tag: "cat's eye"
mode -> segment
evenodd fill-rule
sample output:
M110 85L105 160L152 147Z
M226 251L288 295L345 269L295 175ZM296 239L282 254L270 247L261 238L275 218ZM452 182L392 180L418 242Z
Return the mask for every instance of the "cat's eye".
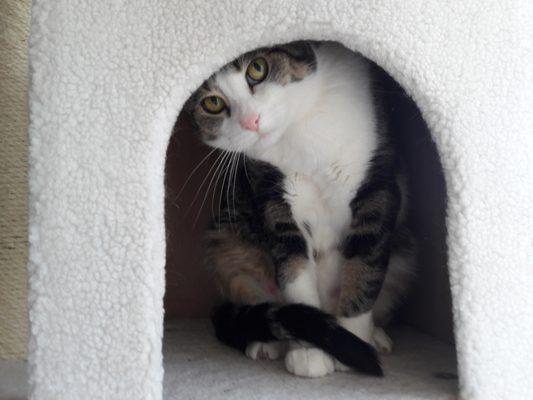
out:
M226 104L224 100L219 96L211 96L204 98L201 102L201 104L204 110L209 113L213 114L217 114L221 112L226 108Z
M249 85L252 86L256 85L265 79L268 73L268 64L264 57L258 57L251 61L247 68L246 73L246 78Z

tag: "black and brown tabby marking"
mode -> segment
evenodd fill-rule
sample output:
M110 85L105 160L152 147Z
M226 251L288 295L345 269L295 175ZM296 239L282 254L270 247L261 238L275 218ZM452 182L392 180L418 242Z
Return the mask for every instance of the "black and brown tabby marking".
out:
M342 269L342 282L337 314L345 317L353 316L370 310L378 297L386 275L392 248L392 244L397 227L401 201L400 188L397 181L398 177L399 167L393 147L389 144L383 144L372 160L370 169L364 183L360 187L350 205L352 216L350 231L343 244L342 253L346 261Z
M283 176L276 168L268 164L244 158L239 165L236 175L234 192L226 187L222 187L222 193L227 193L228 197L223 197L220 215L212 219L206 237L206 266L212 271L226 299L241 305L244 298L250 305L263 301L270 301L278 298L278 288L283 288L307 262L307 246L304 238L293 220L290 208L283 198L282 182ZM256 280L252 286L241 285L237 282L250 282ZM256 294L250 295L250 286L257 289Z

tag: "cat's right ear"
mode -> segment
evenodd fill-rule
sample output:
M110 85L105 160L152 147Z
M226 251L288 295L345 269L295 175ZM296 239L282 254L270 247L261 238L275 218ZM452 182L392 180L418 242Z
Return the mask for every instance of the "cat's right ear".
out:
M185 114L186 119L195 132L198 131L198 124L196 120L194 112L198 102L196 91L187 99L182 108L182 114Z
M192 116L192 115L197 103L196 93L193 93L186 101L183 106L182 111Z

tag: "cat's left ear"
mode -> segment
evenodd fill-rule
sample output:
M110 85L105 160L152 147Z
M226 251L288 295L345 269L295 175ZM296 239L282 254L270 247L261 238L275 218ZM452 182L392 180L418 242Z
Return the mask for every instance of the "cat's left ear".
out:
M316 70L316 55L311 42L307 41L296 41L275 47L273 51L280 51L286 54L289 58L292 69L293 79L300 80Z
M288 43L278 46L274 47L274 50L281 50L285 52L293 58L300 61L309 61L314 59L314 51L310 42L306 41L296 41Z

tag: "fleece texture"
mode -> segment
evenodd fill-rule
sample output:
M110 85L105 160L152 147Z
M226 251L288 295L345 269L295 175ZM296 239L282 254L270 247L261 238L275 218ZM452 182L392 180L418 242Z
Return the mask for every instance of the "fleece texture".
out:
M391 331L395 341L394 353L383 357L383 364L387 372L387 379L381 379L349 373L337 373L322 379L308 379L296 378L285 370L283 360L258 362L245 357L240 352L221 345L215 338L211 322L205 319L172 321L165 324L163 347L165 374L163 388L164 400L234 400L261 399L322 400L326 399L343 400L452 400L457 390L456 362L453 346L407 328ZM0 400L18 400L27 399L27 380L25 363L21 361L0 361Z
M31 334L29 352L31 400L103 399L156 400L162 399L162 335L165 250L164 219L164 156L171 130L184 101L206 77L239 54L257 47L299 39L337 40L377 62L391 74L416 101L438 147L447 184L449 264L458 357L460 393L464 400L497 400L533 398L533 342L531 336L533 317L532 229L533 130L531 94L533 90L533 2L528 0L468 1L417 0L375 2L338 0L253 2L224 0L202 1L141 0L137 1L34 0L30 44L31 81L30 96L30 308Z
M182 320L167 324L165 328L164 345L165 374L164 381L164 399L211 400L243 400L247 399L294 400L453 400L457 391L456 367L453 346L433 339L428 336L406 328L391 333L395 340L395 352L381 358L387 374L384 379L349 373L336 373L320 379L297 378L286 371L283 360L269 361L256 361L243 357L241 353L219 344L215 338L208 320Z

